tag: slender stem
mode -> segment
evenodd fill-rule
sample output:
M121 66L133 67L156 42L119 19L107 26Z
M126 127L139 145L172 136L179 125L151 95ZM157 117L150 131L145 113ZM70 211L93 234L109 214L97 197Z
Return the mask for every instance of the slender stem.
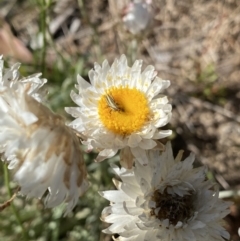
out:
M130 53L131 59L130 57L131 62L130 65L131 65L135 62L137 55L138 42L136 38L133 38L131 42L130 49L131 47Z
M45 75L46 65L46 55L47 43L47 39L46 32L47 34L46 27L46 16L47 6L45 0L41 0L40 4L41 8L41 28L43 44L42 48L41 65L41 71L43 75Z
M23 225L20 217L18 212L17 211L16 207L15 207L13 202L11 202L11 208L17 222L21 228L23 237L23 240L28 241L28 236L26 231ZM4 169L3 167L4 173L4 179L8 194L11 199L12 195L12 194L10 186L9 175L7 165L8 164L4 163Z
M139 46L141 45L142 40L143 40L145 35L144 34L146 33L141 34L143 35L138 34L136 35L132 35L131 39L130 44L127 45L127 52L129 59L129 64L132 65L138 57L139 53L139 48L140 50Z
M62 61L66 62L67 61L65 57L63 55L57 48L56 44L55 44L50 31L49 27L47 27L47 31L49 39L48 38L49 43L56 53L57 54L61 57Z
M95 25L91 23L91 22L88 16L87 11L85 8L84 1L82 0L78 0L78 4L81 11L82 15L84 19L91 28L92 28L93 32L93 36L92 40L95 48L96 57L98 62L101 62L102 58L102 52L100 46L99 47L100 41L98 31Z

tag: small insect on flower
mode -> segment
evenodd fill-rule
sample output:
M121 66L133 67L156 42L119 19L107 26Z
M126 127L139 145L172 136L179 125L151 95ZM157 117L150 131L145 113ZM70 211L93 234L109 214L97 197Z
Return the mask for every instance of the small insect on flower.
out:
M123 109L118 105L120 104L117 104L113 97L109 94L105 94L107 95L105 96L108 107L110 107L112 110L117 111L123 111Z

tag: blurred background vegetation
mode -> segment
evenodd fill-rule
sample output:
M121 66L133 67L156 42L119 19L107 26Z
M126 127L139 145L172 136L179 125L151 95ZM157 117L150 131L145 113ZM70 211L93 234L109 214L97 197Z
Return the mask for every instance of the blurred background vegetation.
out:
M150 64L155 66L159 77L171 80L171 86L166 92L173 106L173 118L168 127L174 132L171 138L175 152L183 148L187 156L190 151L195 153L198 165L206 164L209 168L208 176L219 184L222 196L234 202L231 208L231 213L226 219L226 227L231 234L233 241L240 240L237 231L240 224L238 189L240 182L240 126L240 0L160 0L146 1L145 6L147 11L131 25L126 20L134 12L130 0L29 0L0 0L0 52L9 65L16 62L22 62L20 71L23 76L41 72L48 82L46 87L49 93L47 103L54 111L65 116L67 121L72 120L64 111L64 107L74 105L69 95L75 84L77 73L88 80L88 72L96 62L101 63L105 58L111 62L122 54L126 54L130 65L137 59L144 59L144 67ZM108 163L118 162L118 156L101 164L93 162L95 153L85 154L90 180L92 184L88 192L79 200L79 204L68 217L63 217L63 208L59 207L52 210L44 209L41 200L27 200L23 197L17 196L11 206L0 212L0 241L26 240L49 241L74 241L78 240L91 241L110 241L111 237L100 232L107 226L99 219L102 209L109 204L98 195L98 191L114 188L111 181L113 176ZM17 187L11 180L5 165L0 165L0 203L4 203ZM143 23L142 31L138 30L138 23Z

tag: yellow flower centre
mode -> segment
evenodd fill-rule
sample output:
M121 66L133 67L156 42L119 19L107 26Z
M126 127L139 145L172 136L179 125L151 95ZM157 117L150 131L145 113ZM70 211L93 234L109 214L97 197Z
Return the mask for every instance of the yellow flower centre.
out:
M100 119L105 127L110 131L117 134L122 135L128 135L138 131L143 127L145 123L149 121L150 117L150 111L147 100L144 94L138 90L134 88L124 87L114 87L107 90L106 94L102 95L98 103L98 112Z

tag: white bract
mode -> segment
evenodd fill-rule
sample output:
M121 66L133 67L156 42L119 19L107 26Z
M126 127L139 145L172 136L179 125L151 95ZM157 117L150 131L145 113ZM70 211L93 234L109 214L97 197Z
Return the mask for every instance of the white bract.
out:
M77 203L79 197L84 193L88 186L83 158L78 139L71 129L64 124L64 120L59 116L52 112L45 106L40 101L42 97L37 90L46 82L40 79L36 76L29 77L22 79L18 79L18 69L19 65L14 65L11 69L7 70L3 69L2 61L1 63L0 75L0 151L4 160L8 163L8 168L14 170L14 179L20 187L20 193L29 197L41 198L45 195L45 205L48 207L54 207L64 202L67 202L66 213L70 211Z
M41 73L35 74L27 77L21 78L20 77L19 71L20 63L17 63L12 66L8 69L4 67L4 62L2 58L2 56L0 56L0 91L2 91L6 89L6 88L10 88L15 91L17 91L19 86L24 86L26 93L34 98L38 101L40 102L44 97L45 94L40 88L48 81L45 79L38 78L41 76Z
M124 241L189 241L223 241L230 238L228 232L221 226L223 222L222 220L229 212L228 208L230 204L218 198L218 191L214 189L214 185L210 181L206 180L204 167L197 168L193 168L194 155L192 154L182 162L181 159L182 151L174 160L170 143L166 144L166 151L161 154L157 151L152 150L148 152L148 165L144 166L135 160L135 165L131 171L124 168L119 169L117 166L113 166L114 172L120 177L121 181L114 180L114 183L118 190L101 192L100 194L111 202L109 207L105 208L102 213L102 220L112 224L102 232L110 234L118 233L121 236L115 240Z
M86 137L85 144L87 144L89 149L95 149L100 151L96 161L101 161L116 154L118 150L128 147L130 152L143 164L146 164L146 150L154 148L158 148L161 144L157 140L171 135L171 130L162 130L161 128L167 124L171 117L171 106L168 102L167 97L160 93L170 85L170 81L161 79L157 77L153 66L149 66L141 73L142 61L136 60L132 67L128 66L126 57L123 54L120 59L116 59L110 67L106 59L101 66L96 63L93 70L89 72L90 83L78 76L78 84L76 87L78 90L78 94L71 92L71 96L73 100L79 107L72 107L66 108L67 112L76 118L70 125L74 129Z

